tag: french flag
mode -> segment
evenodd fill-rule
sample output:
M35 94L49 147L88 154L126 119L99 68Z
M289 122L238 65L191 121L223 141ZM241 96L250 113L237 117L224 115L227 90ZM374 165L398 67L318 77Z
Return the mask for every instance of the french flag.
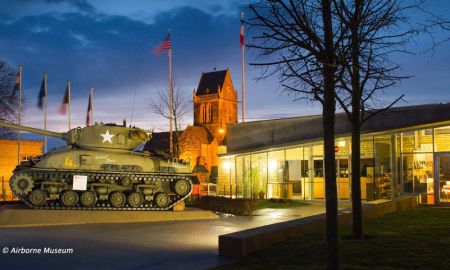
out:
M241 21L240 36L240 46L243 47L244 45L244 21L242 17Z
M64 97L61 104L59 112L61 113L59 114L65 115L67 110L67 107L70 101L69 100L69 90L67 86L66 91Z

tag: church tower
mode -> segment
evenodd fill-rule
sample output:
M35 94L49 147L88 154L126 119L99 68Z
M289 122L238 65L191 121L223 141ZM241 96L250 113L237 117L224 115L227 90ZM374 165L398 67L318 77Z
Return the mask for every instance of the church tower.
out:
M233 85L229 69L227 68L226 70L216 71L206 73L202 73L198 87L193 93L194 107L194 126L203 126L212 134L219 144L221 144L226 135L227 130L226 129L227 124L233 124L238 122L237 95Z

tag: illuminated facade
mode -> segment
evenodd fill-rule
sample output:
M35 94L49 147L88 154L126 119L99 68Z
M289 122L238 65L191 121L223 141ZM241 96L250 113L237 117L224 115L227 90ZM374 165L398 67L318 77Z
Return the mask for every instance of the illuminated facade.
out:
M194 114L193 119L194 125L186 128L180 137L180 158L190 163L202 183L212 181L214 182L217 177L218 154L224 152L224 140L227 134L227 125L237 123L237 93L234 88L229 69L202 73L197 89L194 90L193 95Z
M361 150L361 193L363 200L390 199L401 194L417 194L422 204L450 203L450 104L425 105L394 108L377 114L362 127ZM252 122L229 126L227 154L220 156L218 190L219 195L238 197L292 198L309 200L324 199L325 189L323 170L323 151L321 121L321 116L308 116L294 118ZM344 114L336 114L336 168L338 199L343 200L351 200L351 149L350 126Z
M17 165L18 159L18 140L0 140L0 148L2 152L0 156L0 195L1 193L0 199L4 199L8 200L12 199L12 195L9 186L9 180L12 175L12 171L14 170ZM21 141L21 145L20 158L23 161L27 160L28 157L33 156L38 156L42 154L42 150L43 142L33 141Z

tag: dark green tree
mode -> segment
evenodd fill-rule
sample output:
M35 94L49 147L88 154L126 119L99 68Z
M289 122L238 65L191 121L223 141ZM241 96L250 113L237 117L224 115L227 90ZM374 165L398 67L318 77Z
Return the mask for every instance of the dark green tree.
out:
M19 110L18 101L19 97L17 93L14 93L15 79L17 72L13 69L4 61L0 60L0 121L17 124L19 119L18 110ZM12 139L16 137L17 132L10 129L0 128L0 139ZM23 103L24 98L22 98Z

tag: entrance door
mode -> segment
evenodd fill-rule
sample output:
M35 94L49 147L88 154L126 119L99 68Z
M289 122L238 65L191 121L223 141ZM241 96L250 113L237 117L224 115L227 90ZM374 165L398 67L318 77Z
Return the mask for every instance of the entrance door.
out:
M439 204L445 204L450 205L450 156L449 152L444 154L436 154L435 163L435 190L437 190L436 203Z
M349 194L349 165L348 158L346 157L337 157L336 160L336 173L337 187L338 199L343 200L348 200L350 199Z

